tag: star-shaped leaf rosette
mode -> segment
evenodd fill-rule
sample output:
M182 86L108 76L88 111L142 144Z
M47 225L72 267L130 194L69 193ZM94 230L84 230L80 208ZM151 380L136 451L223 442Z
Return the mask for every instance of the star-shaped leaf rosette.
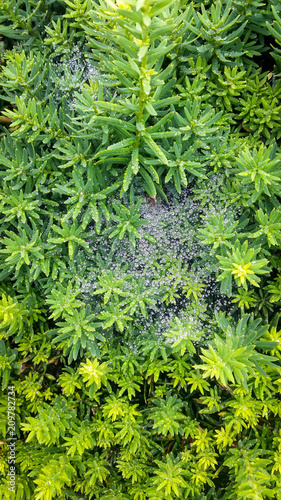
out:
M238 286L242 286L246 291L248 288L248 282L257 287L259 287L260 279L258 275L267 274L269 273L270 269L267 265L269 261L265 258L259 259L255 259L261 248L248 247L248 241L245 241L242 245L237 241L231 252L227 251L225 256L218 255L217 258L220 263L220 268L223 272L217 278L221 283L221 291L230 296L233 276Z

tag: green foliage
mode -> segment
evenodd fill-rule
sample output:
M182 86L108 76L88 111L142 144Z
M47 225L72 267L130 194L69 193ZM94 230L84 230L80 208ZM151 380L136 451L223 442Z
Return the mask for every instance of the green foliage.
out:
M28 318L29 314L27 309L25 309L24 304L19 302L11 297L4 294L2 294L2 299L0 303L1 332L5 332L0 336L8 336L17 334L15 340L23 333L25 325L27 328L29 324Z
M246 241L241 245L240 243L236 243L232 250L231 254L228 250L226 253L226 257L221 256L217 256L220 263L220 268L224 271L219 275L218 279L222 281L221 290L229 292L229 287L231 290L231 282L232 274L239 287L243 286L247 291L248 287L248 281L255 286L259 286L260 278L256 275L261 275L269 272L269 269L266 265L270 262L266 259L256 259L257 254L259 253L260 248L248 248L248 241Z
M260 208L256 213L255 218L258 223L258 231L254 232L251 236L251 238L257 238L266 237L267 243L269 247L273 245L274 246L279 244L280 236L281 221L280 214L279 210L274 209L270 212L269 216Z
M73 359L76 360L80 351L84 349L88 348L93 355L97 355L98 349L95 339L103 340L103 336L97 332L96 333L95 323L93 323L94 315L90 313L90 307L82 305L79 310L73 309L70 314L66 312L64 315L64 321L58 322L57 325L59 327L54 331L58 334L52 341L53 344L64 341L62 345L64 348L64 353L68 356L69 364ZM51 329L47 334L52 335L55 332ZM67 343L64 339L68 339Z
M139 200L136 205L131 205L130 210L121 204L119 206L115 203L113 203L113 207L117 215L111 215L111 219L115 221L117 224L111 228L105 230L103 234L109 234L109 239L116 238L123 239L125 235L128 235L130 241L133 247L136 245L135 238L141 238L141 234L137 229L146 222L140 220L139 208L141 204L141 200ZM147 239L151 239L150 235L143 234Z
M32 230L27 224L23 224L23 228L19 228L19 235L12 231L7 232L7 237L3 239L3 244L6 246L0 250L2 254L7 255L1 267L7 270L4 272L10 274L15 269L15 275L17 277L22 266L31 266L31 275L38 276L38 260L43 259L42 246L40 245L39 234L37 230Z
M75 412L68 409L65 402L66 401L58 397L54 402L53 408L46 404L42 404L39 409L37 418L28 417L26 422L22 424L22 428L29 433L27 440L27 442L36 439L39 444L45 443L46 444L54 444L58 442L59 437L64 435L66 429L69 428L69 420L75 416Z
M280 367L281 243L280 192L281 9L279 0L201 0L173 2L169 0L3 0L0 9L0 230L0 344L1 406L0 497L6 500L77 499L124 500L214 500L280 498L281 446L280 413ZM9 443L16 436L16 491L9 489Z
M248 204L255 202L264 194L268 196L276 195L280 194L279 182L280 180L279 155L275 155L275 147L265 148L262 144L258 150L255 148L252 153L248 150L247 150L239 156L237 163L238 168L237 169L236 175L241 177L241 185L250 185L249 189L253 194L249 200Z
M212 249L215 250L219 247L224 245L231 249L232 245L229 240L233 240L237 233L233 230L237 227L238 223L237 221L230 224L226 225L223 216L214 216L207 224L205 229L198 229L203 236L201 241L205 244L213 244Z
M83 381L88 383L85 385L93 386L94 383L96 385L94 385L98 390L101 386L101 383L105 383L106 381L106 365L104 362L100 367L96 358L92 363L89 359L83 364L79 370L79 373L81 373L83 377Z
M276 42L280 45L281 39L281 19L278 13L277 7L273 6L272 9L273 14L275 19L273 23L271 24L267 22L267 28L272 35L273 35ZM278 66L279 69L281 65L280 62L280 57L281 51L278 47L274 47L274 51L272 55L276 61Z
M201 359L205 361L205 365L198 365L197 368L203 369L203 377L215 377L222 385L226 386L229 382L241 384L247 388L247 380L250 375L254 375L255 369L264 376L268 376L260 364L273 367L278 370L278 366L272 363L276 358L266 355L262 355L255 351L256 346L261 349L270 350L275 344L257 340L265 333L267 327L262 327L256 329L260 321L258 319L247 327L247 321L250 315L245 315L239 322L235 332L231 327L224 316L217 318L219 325L227 337L223 340L215 334L214 345L210 344L208 350L202 349L203 356L201 355Z
M154 428L159 431L161 428L161 431L164 435L171 434L173 437L175 433L181 434L180 429L180 425L178 421L183 418L183 414L179 413L179 411L183 405L182 401L178 401L176 396L171 397L171 393L167 393L166 401L162 400L161 402L155 401L157 407L153 409L151 417L154 422L153 427Z
M12 369L16 370L17 366L14 362L16 360L17 356L18 353L16 349L12 350L8 345L7 349L3 340L0 340L0 347L1 357L0 368L2 379L1 389L3 390L7 388L9 382L10 376Z
M180 497L181 488L188 486L186 482L181 476L182 471L184 470L180 467L180 463L173 463L173 459L168 455L166 464L159 462L157 464L160 470L156 471L156 476L153 480L153 483L156 487L156 491L163 490L166 498L172 498L170 494L172 492L177 496L175 497Z

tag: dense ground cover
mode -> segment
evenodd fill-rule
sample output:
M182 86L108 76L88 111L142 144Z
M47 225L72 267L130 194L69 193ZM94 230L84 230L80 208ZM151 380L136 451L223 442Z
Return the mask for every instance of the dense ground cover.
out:
M146 0L110 1L2 0L0 7L0 225L0 299L1 450L0 459L0 499L50 499L154 500L281 499L281 360L279 311L281 299L281 8L279 0L234 0L196 1ZM15 441L15 464L10 442ZM15 488L11 472L16 471Z

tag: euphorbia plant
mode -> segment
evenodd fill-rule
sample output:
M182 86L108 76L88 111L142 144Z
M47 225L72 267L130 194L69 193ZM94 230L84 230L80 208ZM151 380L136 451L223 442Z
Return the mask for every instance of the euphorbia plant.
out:
M266 258L256 259L260 249L253 247L248 247L248 241L245 241L242 245L237 241L231 251L226 251L226 256L218 255L217 258L220 263L220 268L223 272L218 276L218 280L222 281L221 286L221 291L231 293L231 287L232 278L233 276L238 286L242 286L246 291L248 288L248 282L255 286L259 286L260 279L258 275L267 274L270 272L270 268L266 266L269 262Z
M278 314L281 299L280 218L280 77L270 57L270 32L280 42L280 0L238 0L178 0L63 0L57 1L3 0L0 9L0 177L2 182L0 227L3 237L0 246L0 372L3 392L0 409L1 448L0 461L0 497L4 500L80 499L119 500L212 500L280 498L280 360ZM16 436L16 493L9 491L8 442ZM7 428L7 414L13 407L6 390L15 393L15 430ZM230 293L233 277L238 289L231 299L220 293L215 274L222 283L221 290ZM231 319L221 314L214 320L216 310L226 310Z

